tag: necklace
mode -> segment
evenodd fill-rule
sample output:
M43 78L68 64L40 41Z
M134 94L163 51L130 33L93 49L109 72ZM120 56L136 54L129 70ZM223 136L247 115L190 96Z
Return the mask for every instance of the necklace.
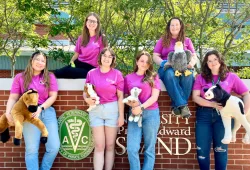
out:
M213 78L212 80L212 85L215 85L220 83L220 76L215 84Z

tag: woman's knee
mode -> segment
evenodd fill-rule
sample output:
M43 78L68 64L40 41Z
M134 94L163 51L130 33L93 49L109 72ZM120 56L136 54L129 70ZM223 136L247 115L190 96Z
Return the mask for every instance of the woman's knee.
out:
M39 149L39 146L33 146L35 145L31 146L25 146L25 150L26 154L34 154L38 153Z
M128 145L127 148L127 152L130 153L138 153L140 148L137 147L132 145Z
M103 152L105 149L105 145L103 144L95 144L95 151L99 152Z
M174 78L175 77L174 70L171 68L169 68L165 70L164 75L165 80L170 80Z
M115 143L108 143L110 144L106 144L105 149L105 150L109 151L113 151L115 147Z

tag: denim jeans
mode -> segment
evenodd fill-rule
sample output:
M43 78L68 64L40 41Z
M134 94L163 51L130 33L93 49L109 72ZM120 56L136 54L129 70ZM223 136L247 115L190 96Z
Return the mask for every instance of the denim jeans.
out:
M194 78L193 74L186 76L183 74L180 76L175 76L175 73L172 67L169 68L165 70L163 69L165 68L161 67L158 69L158 73L160 78L163 82L170 97L172 102L172 107L175 108L187 105L189 97L191 93L194 80ZM193 72L192 70L189 71Z
M196 132L195 137L196 135L197 156L198 162L201 170L209 170L210 168L210 156L211 144L213 141L213 145L215 164L215 170L226 170L228 157L228 145L222 143L221 140L223 139L225 130L223 124L221 117L217 112L215 109L207 107L199 107L197 108L196 117L196 126L195 130Z
M144 161L143 165L142 170L153 170L155 161L155 146L157 138L157 135L160 124L160 120L159 109L154 109L156 110L145 110L143 111L142 122L142 127L138 127L138 126L137 122L132 122L128 121L127 142L127 147L128 157L130 165L130 170L141 170L140 165L139 152L141 140L143 134L144 142Z
M57 155L59 150L60 144L59 136L58 131L58 125L56 115L56 113L53 107L50 107L41 112L41 113L39 117L45 125L49 133L47 142L45 145L46 151L43 157L42 162L40 168L40 170L50 170ZM39 168L39 162L38 158L40 142L41 133L39 129L31 123L25 122L23 128L23 134L25 142L25 158L26 166L27 170L38 170Z

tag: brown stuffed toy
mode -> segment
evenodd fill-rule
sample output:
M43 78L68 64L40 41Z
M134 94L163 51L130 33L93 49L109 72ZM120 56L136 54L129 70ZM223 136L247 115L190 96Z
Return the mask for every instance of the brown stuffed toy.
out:
M48 132L45 125L44 124L39 118L32 118L32 113L36 112L38 107L38 100L39 96L36 90L30 89L24 93L14 105L11 111L11 114L13 118L15 127L15 133L14 144L16 145L20 145L20 140L22 139L23 123L25 121L29 122L33 124L39 128L42 134L40 141L44 144L47 142ZM9 131L8 127L10 126L8 122L5 114L3 114L0 119L0 125L1 141L4 143L8 141L10 137Z

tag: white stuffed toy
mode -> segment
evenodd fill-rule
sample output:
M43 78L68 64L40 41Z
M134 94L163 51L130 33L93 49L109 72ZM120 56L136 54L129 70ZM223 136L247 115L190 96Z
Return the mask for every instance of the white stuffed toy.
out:
M95 93L94 86L92 84L88 83L86 83L84 89L84 90L87 95L87 97L91 97L92 99L92 97L96 99L95 104L96 105L90 105L88 109L87 110L88 112L95 108L99 103L100 105L100 99L96 92Z
M140 92L141 94L141 89L137 88L138 87L133 87L130 91L130 93L131 95L124 99L123 98L123 103L128 103L130 101L138 101L140 104L139 97ZM130 114L132 115L130 115L128 120L131 121L138 122L138 126L141 127L142 127L142 113L141 113L137 115Z
M222 89L220 85L217 84L208 89L204 89L206 99L215 101L222 104L223 108L219 111L221 115L224 127L225 127L225 132L224 137L221 142L225 144L229 144L231 142L235 142L236 140L236 133L241 126L242 125L246 130L246 134L242 141L245 143L249 143L250 129L250 125L247 120L244 111L244 104L241 99L235 96L233 96L228 93L223 89ZM233 130L231 132L231 117L235 117L234 118L235 121Z
M191 61L192 53L188 50L186 50L184 51L183 43L181 41L177 41L174 48L174 52L170 52L168 55L168 61L170 65L165 65L164 67L165 71L168 67L172 67L173 68L175 72L175 76L181 76L183 72L185 76L188 76L192 74L192 72L187 69L187 66L190 61Z

